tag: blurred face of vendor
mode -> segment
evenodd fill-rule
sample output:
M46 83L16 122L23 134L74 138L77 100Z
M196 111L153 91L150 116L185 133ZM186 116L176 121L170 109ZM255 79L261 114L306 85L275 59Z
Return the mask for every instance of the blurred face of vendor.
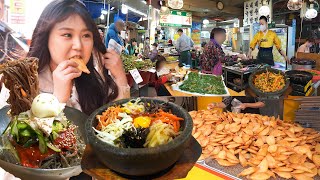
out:
M158 72L162 70L163 69L165 65L165 61L160 61L157 67L156 67Z
M265 19L261 19L259 20L260 28L261 33L262 32L266 32L268 30L267 26L268 27L267 21Z
M311 41L307 41L306 44L307 47L309 48L313 46L315 44Z
M223 43L226 39L226 33L222 32L218 33L216 33L214 37L215 41L219 44L222 45L220 44L224 44Z
M117 31L120 32L124 30L125 25L123 21L117 21L115 24Z
M152 50L157 50L157 46L153 45L152 46Z
M133 46L137 46L137 42L133 41L132 44Z
M73 15L65 20L56 24L55 25L50 33L48 42L48 46L51 57L50 65L51 69L55 69L62 61L67 60L75 56L81 57L84 61L86 65L90 58L93 48L93 36L92 32L88 30L85 23L82 18L78 15Z

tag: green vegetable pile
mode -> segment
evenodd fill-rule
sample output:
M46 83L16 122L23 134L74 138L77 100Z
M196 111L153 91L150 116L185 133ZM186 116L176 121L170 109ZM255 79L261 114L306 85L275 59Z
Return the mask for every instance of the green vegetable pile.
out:
M53 124L52 128L52 132L49 137L46 137L39 129L35 129L31 127L28 123L28 119L24 119L22 118L27 118L27 116L23 117L24 115L23 113L14 119L10 126L10 135L14 138L15 142L25 148L29 148L31 146L35 144L39 144L39 149L41 153L45 153L47 152L47 148L49 148L56 152L61 152L61 149L60 149L53 145L52 141L53 142L59 137L59 133L63 132L67 130L66 126L68 126L69 125L64 125L60 122L56 121Z
M193 72L192 72L188 74L188 79L183 82L183 84L178 87L182 90L194 93L207 94L215 94L219 95L222 94L226 94L225 88L221 77L219 77L208 75L203 75Z
M132 55L127 55L123 54L122 53L121 58L123 62L125 71L128 72L129 72L129 70L135 69L135 68L139 70L146 70L151 68L155 66L155 62L154 64L151 60L135 61L138 59L137 57Z

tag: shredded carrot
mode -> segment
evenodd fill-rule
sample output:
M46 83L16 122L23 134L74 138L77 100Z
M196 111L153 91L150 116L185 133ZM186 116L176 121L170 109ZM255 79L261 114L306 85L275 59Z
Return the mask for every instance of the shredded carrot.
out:
M96 117L98 120L99 121L97 126L97 130L101 130L104 126L105 127L111 123L118 118L118 114L124 111L119 107L121 106L117 106L115 107L110 107L105 111L101 114L103 115L97 115Z
M176 115L162 111L161 109L159 112L155 114L153 121L157 121L159 120L163 122L164 123L165 123L169 124L173 126L175 132L179 132L180 128L180 122L178 122L184 119L176 116Z

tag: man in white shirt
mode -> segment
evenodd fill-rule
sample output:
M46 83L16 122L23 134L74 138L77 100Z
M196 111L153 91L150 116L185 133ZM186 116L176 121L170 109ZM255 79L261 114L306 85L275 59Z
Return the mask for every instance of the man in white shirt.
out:
M180 37L177 41L176 46L176 50L180 53L179 62L179 66L187 65L191 66L192 62L191 59L191 55L190 51L194 44L193 40L191 38L184 34L182 29L180 29L176 32L178 33Z

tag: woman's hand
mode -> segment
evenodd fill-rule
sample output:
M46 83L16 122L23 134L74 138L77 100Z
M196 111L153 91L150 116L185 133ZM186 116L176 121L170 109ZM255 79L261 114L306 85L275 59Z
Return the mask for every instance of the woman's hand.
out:
M54 96L55 95L57 97L60 103L65 103L70 99L73 83L73 79L80 77L82 72L77 68L78 66L79 65L75 62L70 60L66 60L62 62L61 62L53 72Z
M238 56L237 54L238 58L243 59L241 60L245 60L248 59L246 55L244 54L238 54Z
M245 103L241 103L243 104L239 105L239 107L241 110L245 110L247 108L247 104Z
M208 104L207 109L210 110L214 109L215 108L226 108L226 105L225 104L221 102L222 103L212 103Z
M103 66L111 72L111 74L113 77L118 86L125 86L128 84L122 61L120 57L114 50L109 49L108 48L107 53L104 54L102 58L103 64Z
M290 63L290 59L286 56L284 56L284 57L286 61L286 63L287 61L289 65Z
M170 73L166 75L167 79L169 80L174 76Z
M247 57L249 59L253 59L252 53L252 49L250 47L249 50Z
M217 104L218 103L211 103L209 104L208 104L207 108L208 110L212 110L212 109L216 108Z

